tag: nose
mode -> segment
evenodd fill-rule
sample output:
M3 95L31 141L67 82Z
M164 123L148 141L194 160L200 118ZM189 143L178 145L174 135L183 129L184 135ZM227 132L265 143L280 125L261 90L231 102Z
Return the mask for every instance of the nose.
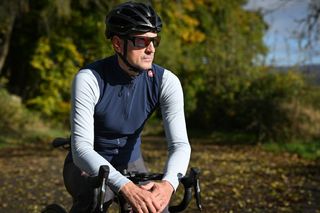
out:
M154 53L155 52L155 48L153 43L152 40L146 48L146 53Z

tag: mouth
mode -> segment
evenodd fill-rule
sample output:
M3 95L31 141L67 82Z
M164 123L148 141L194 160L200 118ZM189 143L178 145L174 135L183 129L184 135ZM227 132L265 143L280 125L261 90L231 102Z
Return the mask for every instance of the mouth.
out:
M146 54L142 56L142 59L145 60L153 60L154 59L154 55L152 54Z
M141 58L145 59L153 59L154 58L153 55L146 55Z
M152 62L153 60L153 58L151 57L146 57L142 59L143 61L148 62Z

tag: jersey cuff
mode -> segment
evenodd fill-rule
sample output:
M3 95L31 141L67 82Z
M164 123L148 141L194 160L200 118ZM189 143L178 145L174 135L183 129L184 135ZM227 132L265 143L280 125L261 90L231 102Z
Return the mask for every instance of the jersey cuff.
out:
M167 173L167 175L166 173L162 179L163 180L165 180L169 182L172 186L174 190L174 193L177 189L179 184L179 179L184 176L180 173L176 174L172 173L172 174Z

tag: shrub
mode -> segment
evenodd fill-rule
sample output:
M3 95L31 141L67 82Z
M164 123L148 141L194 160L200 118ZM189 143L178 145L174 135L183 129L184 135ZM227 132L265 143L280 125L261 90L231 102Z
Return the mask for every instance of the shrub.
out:
M289 139L306 136L317 137L319 128L315 125L310 128L313 122L320 123L315 120L320 120L320 114L313 108L303 103L301 96L308 93L302 76L296 72L281 73L266 71L249 78L238 75L237 83L231 87L224 87L225 91L215 93L208 91L204 94L200 94L202 103L196 111L190 123L196 124L200 127L216 131L240 131L255 134L257 137L257 141L261 141Z
M6 90L2 89L0 89L0 120L1 118L0 126L0 130L2 133L5 132L19 131L19 129L23 129L26 125L25 119L26 117L23 111L21 100L18 96L10 96Z
M303 138L306 140L320 139L320 111L315 108L312 106L305 105L299 102L295 101L292 102L283 104L283 108L287 113L289 115L288 118L290 125L290 135L291 139L298 138Z
M57 39L53 38L50 40L46 38L40 38L36 51L30 63L35 72L38 73L39 88L33 98L27 101L28 106L42 113L42 115L57 121L67 121L69 117L70 105L69 103L72 78L78 69L77 66L81 66L83 62L83 58L77 50L75 45L72 40L68 38L62 39Z
M297 101L297 97L302 93L304 86L304 82L302 78L299 74L292 72L288 73L265 73L253 81L248 89L238 103L240 117L236 119L240 125L250 132L255 132L258 136L258 140L286 138L291 137L294 132L293 129L293 118L295 113L295 109L289 110L287 109L288 103L293 103L293 101Z
M38 131L45 128L45 126L36 113L27 110L21 101L20 97L14 95L10 95L4 88L0 88L0 135L6 135L13 134L17 136L26 134L28 132L37 130Z

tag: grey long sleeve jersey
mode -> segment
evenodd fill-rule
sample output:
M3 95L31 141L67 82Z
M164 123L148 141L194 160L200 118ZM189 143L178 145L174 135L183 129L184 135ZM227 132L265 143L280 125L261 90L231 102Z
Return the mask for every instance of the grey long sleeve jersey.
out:
M91 69L82 69L77 74L74 79L72 90L71 137L71 146L73 161L80 169L91 175L97 175L100 165L108 165L110 168L109 183L111 188L116 191L120 191L121 187L130 181L112 166L110 162L100 155L94 148L94 119L95 107L99 100L100 94L100 88L96 77ZM160 88L160 105L168 148L168 158L164 170L164 175L163 179L170 182L175 190L179 183L179 177L185 174L189 163L191 150L187 135L184 112L184 108L183 91L179 79L173 73L168 70L164 70Z

